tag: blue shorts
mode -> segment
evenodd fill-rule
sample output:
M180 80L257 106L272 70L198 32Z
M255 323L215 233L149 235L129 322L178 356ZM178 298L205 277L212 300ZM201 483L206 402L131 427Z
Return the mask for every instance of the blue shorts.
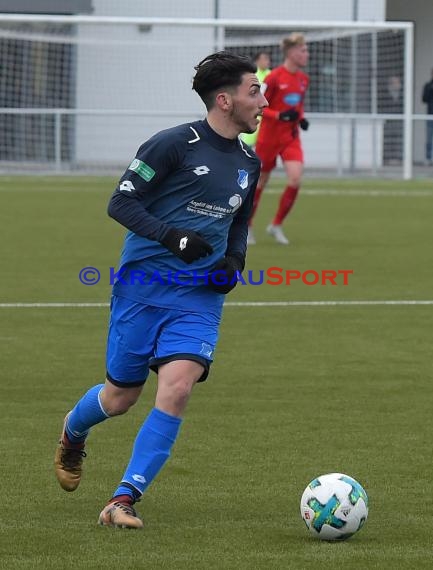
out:
M218 337L219 317L208 313L194 313L145 305L123 297L113 296L111 304L111 314L108 334L106 359L107 379L117 386L139 386L145 383L150 369L157 372L159 365L175 360L193 360L203 365L205 370L199 381L206 381Z

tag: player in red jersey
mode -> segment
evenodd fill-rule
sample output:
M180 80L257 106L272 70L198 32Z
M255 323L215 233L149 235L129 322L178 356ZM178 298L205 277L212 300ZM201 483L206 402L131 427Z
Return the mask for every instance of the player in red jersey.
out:
M299 128L307 131L309 124L304 115L304 99L309 83L309 77L301 70L307 65L309 53L305 38L301 33L293 33L282 41L282 48L284 59L283 64L272 71L262 84L265 96L270 106L264 109L261 125L255 150L262 163L261 173L256 190L254 204L249 224L248 244L255 244L251 223L259 202L261 194L269 179L271 172L275 166L277 157L281 157L288 180L287 185L281 197L276 214L271 224L267 228L267 232L274 237L278 243L288 245L289 241L282 231L282 224L294 204L298 193L303 171L303 153L299 133Z

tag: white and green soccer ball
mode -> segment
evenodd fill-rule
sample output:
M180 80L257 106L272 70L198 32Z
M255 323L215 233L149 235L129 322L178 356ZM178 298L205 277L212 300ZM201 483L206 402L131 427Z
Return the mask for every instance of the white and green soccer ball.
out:
M317 477L309 483L302 496L300 506L301 515L308 529L313 536L320 539L330 541L342 541L352 536L362 528L368 516L368 497L363 487L352 477L339 473L332 473Z

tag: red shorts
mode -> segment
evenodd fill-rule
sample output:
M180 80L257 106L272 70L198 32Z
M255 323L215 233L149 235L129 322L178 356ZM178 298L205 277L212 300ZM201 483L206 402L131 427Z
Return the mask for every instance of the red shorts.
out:
M304 159L300 138L296 138L288 143L282 143L284 144L274 142L269 144L262 141L257 141L255 151L261 161L263 173L272 171L276 164L277 157L280 156L283 161L295 161L303 163Z

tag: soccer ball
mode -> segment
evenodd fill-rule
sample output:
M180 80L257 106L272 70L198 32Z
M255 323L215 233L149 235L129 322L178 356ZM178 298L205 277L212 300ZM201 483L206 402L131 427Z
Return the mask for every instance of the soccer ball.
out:
M362 528L368 516L368 497L362 486L353 478L340 473L333 473L320 476L311 481L305 490L301 498L300 507L301 516L310 532L314 537L327 541L346 540Z

